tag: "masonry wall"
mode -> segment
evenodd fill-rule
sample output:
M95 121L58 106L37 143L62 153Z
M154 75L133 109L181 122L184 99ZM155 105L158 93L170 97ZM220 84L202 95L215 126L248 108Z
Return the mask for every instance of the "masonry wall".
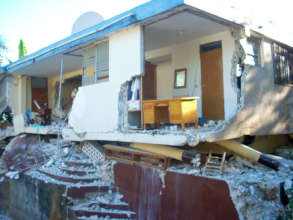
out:
M222 48L223 72L225 119L230 119L235 115L237 107L237 93L231 84L232 59L235 46L234 43L234 39L231 35L230 30L196 39L190 41L150 51L147 51L145 55L147 60L164 56L172 58L165 61L167 62L157 63L157 92L158 98L171 98L177 96L196 96L200 97L198 104L198 115L202 117L201 80L200 51L200 45L216 41L222 41ZM174 73L175 69L180 69L183 68L187 68L187 84L186 88L180 89L174 89Z
M77 133L88 132L104 132L116 130L118 126L118 101L120 88L122 84L131 79L132 76L143 74L142 36L143 37L142 31L140 26L130 27L109 37L109 80L91 85L80 87L73 103L72 110L69 117L69 124Z
M292 87L279 85L274 83L273 58L271 43L265 40L261 45L261 64L256 66L251 66L248 71L246 78L243 79L245 87L243 91L244 99L244 105L240 112L236 116L232 118L230 122L224 129L224 130L218 133L209 135L207 138L208 141L211 141L236 138L245 135L268 135L293 133L293 115L291 110L293 107L293 91Z

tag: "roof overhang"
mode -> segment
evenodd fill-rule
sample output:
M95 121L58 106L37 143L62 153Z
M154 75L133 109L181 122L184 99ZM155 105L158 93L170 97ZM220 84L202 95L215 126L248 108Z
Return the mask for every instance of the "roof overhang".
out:
M61 56L64 54L74 54L74 51L80 50L88 45L104 39L110 35L130 25L148 25L183 11L187 11L194 14L223 25L237 27L243 27L240 25L235 23L211 14L188 5L184 4L184 0L173 0L171 1L157 0L148 2L107 20L70 36L38 51L22 58L4 67L3 70L8 73L17 75L48 76L59 74L60 68ZM64 73L69 72L81 68L81 54L75 54L76 56L64 56Z
M260 38L262 38L268 41L277 43L278 44L291 51L293 51L293 47L289 45L284 43L277 40L275 40L259 32L252 29L250 31L253 36Z
M36 52L20 59L4 67L5 71L12 74L26 74L30 75L31 71L29 67L36 65L43 60L51 58L55 63L57 61L53 57L57 59L60 54L68 53L81 47L85 47L92 42L97 41L109 34L119 30L130 25L134 24L153 16L158 14L163 13L171 9L179 6L183 4L184 0L173 0L171 1L151 1L134 8L119 15L115 16L96 25L79 32L68 37Z

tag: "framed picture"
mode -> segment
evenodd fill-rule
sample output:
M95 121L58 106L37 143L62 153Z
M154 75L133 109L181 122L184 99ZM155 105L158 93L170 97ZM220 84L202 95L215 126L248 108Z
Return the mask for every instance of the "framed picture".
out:
M174 84L174 88L186 88L186 84L187 70L186 68L182 68L184 69L179 69L175 70Z

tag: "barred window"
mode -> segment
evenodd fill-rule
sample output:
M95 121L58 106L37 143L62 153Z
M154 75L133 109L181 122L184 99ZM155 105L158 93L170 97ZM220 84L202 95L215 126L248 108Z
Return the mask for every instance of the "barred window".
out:
M278 44L274 43L273 45L274 63L274 70L275 82L276 84L285 85L293 85L293 50L288 49L283 47Z

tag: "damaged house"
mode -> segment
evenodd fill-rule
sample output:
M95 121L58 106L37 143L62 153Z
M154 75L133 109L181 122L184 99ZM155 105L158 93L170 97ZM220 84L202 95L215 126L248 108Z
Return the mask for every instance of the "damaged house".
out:
M173 1L151 1L121 14L80 30L68 37L36 52L20 59L2 68L0 83L1 100L0 110L10 109L13 120L9 125L1 127L1 137L13 136L24 133L28 134L55 135L59 132L63 140L76 142L95 141L127 143L142 150L158 153L166 152L167 157L176 158L167 150L174 146L178 149L194 149L205 152L214 151L224 153L210 145L216 142L224 146L227 152L235 152L251 159L274 165L270 158L262 155L254 157L252 152L226 140L237 140L248 144L257 137L265 137L277 136L281 141L293 132L293 116L290 110L293 106L293 48L251 29L247 26L233 22L198 9L182 0ZM273 147L257 148L264 153L273 153ZM85 18L81 16L78 21L82 22Z
M38 128L30 126L24 118L28 117L27 109L35 112L47 102L53 118L59 118L58 102L60 75L62 73L61 107L65 124L62 125L63 138L71 140L109 140L171 145L178 146L183 145L196 146L199 142L238 138L244 135L259 135L288 134L292 132L290 109L291 99L292 48L286 45L262 35L246 27L207 13L186 4L175 1L164 6L154 9L148 4L134 9L76 33L67 38L4 67L2 76L14 77L14 96L9 96L13 101L14 129L16 133L55 133L56 129L48 129L44 126ZM157 129L154 136L153 129ZM142 13L144 6L146 11Z

